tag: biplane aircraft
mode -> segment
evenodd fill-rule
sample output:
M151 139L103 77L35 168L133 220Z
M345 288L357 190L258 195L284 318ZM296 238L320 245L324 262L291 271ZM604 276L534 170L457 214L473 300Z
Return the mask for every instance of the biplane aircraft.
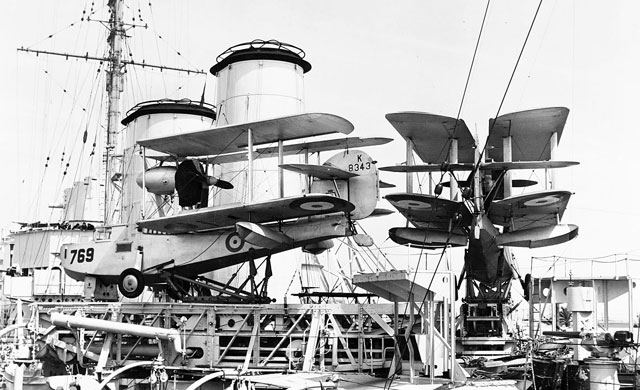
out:
M158 137L136 140L138 146L175 158L175 164L148 169L147 174L160 169L158 193L171 194L178 189L178 198L183 196L175 182L179 168L178 162L190 158L214 157L200 160L221 164L247 161L249 193L253 188L253 159L277 155L279 167L279 183L283 187L282 169L288 169L308 176L308 186L302 195L282 197L269 200L253 201L251 193L246 201L208 207L206 203L173 214L135 221L125 226L112 226L110 237L86 243L63 245L61 251L62 264L67 274L77 280L91 280L107 285L117 284L122 295L132 298L141 294L145 286L165 286L170 296L184 297L184 282L206 287L232 298L242 299L248 295L237 289L232 289L222 281L206 280L198 277L204 273L247 262L255 269L254 260L266 257L265 278L271 275L269 259L271 254L301 247L319 251L327 240L356 234L354 221L374 214L379 196L379 182L376 162L366 153L353 148L384 144L392 140L385 138L347 138L289 144L282 142L303 138L331 134L349 134L354 126L343 118L329 114L302 114ZM321 165L306 164L284 164L282 157L287 155L316 153L341 149L341 151ZM148 189L155 185L142 179ZM214 179L208 184L214 184L220 180ZM260 146L275 143L279 146Z
M513 188L533 186L536 181L511 179L510 171L522 169L551 169L572 166L578 162L554 160L556 147L569 113L569 109L557 107L532 110L503 115L494 120L490 120L486 151L482 159L477 143L463 120L420 112L400 112L385 116L407 143L407 164L380 168L380 170L407 173L407 192L384 196L413 226L391 228L389 232L390 238L397 243L420 248L439 249L450 247L466 247L464 271L457 288L467 279L465 303L505 303L514 274L510 247L537 248L566 242L577 236L578 227L570 224L559 224L571 195L570 191L556 190L553 175L547 182L547 190L521 195L512 195ZM429 194L413 193L410 172L438 173L442 179L449 175L451 181L438 183ZM425 164L414 165L410 162L414 152ZM449 186L450 199L441 198L444 186ZM492 324L489 333L478 332L478 336L495 335L496 328ZM468 172L467 179L458 179L454 172Z

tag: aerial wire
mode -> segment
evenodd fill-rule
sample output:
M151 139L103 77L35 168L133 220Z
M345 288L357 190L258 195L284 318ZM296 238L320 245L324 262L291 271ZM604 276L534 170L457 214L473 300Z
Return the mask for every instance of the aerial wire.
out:
M457 114L456 119L456 129L460 118L461 113L471 76L473 68L477 54L481 38L489 8L490 4L490 0L488 0L487 3L482 21L479 33L477 39L471 63L469 69L463 93ZM455 133L455 127L454 130Z
M534 25L541 7L543 0L540 0L526 36L515 64L501 101L499 105L493 121L492 122L487 136L486 141L481 151L479 158L476 162L472 171L469 177L474 177L480 165L487 147L489 138L491 132L495 126L501 110L516 72Z

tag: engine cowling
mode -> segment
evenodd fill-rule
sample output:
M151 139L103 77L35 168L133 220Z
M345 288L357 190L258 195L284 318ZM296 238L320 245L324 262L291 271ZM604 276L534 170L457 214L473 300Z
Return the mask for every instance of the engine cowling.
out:
M157 195L170 195L174 193L175 189L175 174L177 169L174 167L166 167L162 166L149 169L144 173L144 183L147 191ZM143 177L141 173L136 179L136 183L142 188L143 184Z

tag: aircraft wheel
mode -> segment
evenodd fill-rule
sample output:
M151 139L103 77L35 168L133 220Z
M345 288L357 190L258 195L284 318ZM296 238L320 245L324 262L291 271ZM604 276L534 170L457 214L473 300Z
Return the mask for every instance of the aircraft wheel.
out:
M136 269L130 268L123 271L120 276L119 280L118 285L119 290L122 295L128 298L135 298L139 296L142 292L144 290L145 284L142 272Z

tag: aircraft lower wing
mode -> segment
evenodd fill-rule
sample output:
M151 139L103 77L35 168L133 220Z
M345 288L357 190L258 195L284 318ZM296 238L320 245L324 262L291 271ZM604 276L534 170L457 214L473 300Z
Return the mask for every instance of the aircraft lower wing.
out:
M238 203L216 207L198 209L191 211L186 211L178 215L154 219L139 221L138 227L154 231L176 234L209 230L232 226L241 221L253 222L258 224L340 212L351 212L356 208L352 203L340 198L323 194L309 194L304 196L282 198L249 204Z
M406 173L437 172L450 171L472 171L475 164L469 163L453 163L451 164L428 164L406 165L401 165L382 167L378 170L384 171Z
M418 228L446 231L454 230L457 225L464 226L464 224L458 224L461 218L467 219L471 217L465 205L461 202L457 202L422 194L417 194L402 193L384 196L405 218Z
M509 231L514 231L552 226L558 224L565 210L572 192L566 191L552 190L511 197L496 201L491 203L488 216L492 223L503 226Z
M419 248L430 249L439 249L449 246L453 247L460 246L466 246L468 243L468 239L465 233L460 228L454 228L450 233L442 230L437 230L418 228L393 228L389 230L389 236L391 240L401 245L405 245Z
M574 238L578 235L578 226L570 224L566 225L557 225L520 230L512 232L507 232L500 235L496 238L496 245L515 247L538 248L564 243Z
M569 167L580 164L578 162L570 161L554 161L526 161L504 162L497 162L481 163L478 168L483 171L523 170L526 169L548 169ZM384 171L410 173L433 172L456 171L470 171L474 169L474 164L468 163L453 163L449 164L431 164L403 165L383 167L378 169Z

